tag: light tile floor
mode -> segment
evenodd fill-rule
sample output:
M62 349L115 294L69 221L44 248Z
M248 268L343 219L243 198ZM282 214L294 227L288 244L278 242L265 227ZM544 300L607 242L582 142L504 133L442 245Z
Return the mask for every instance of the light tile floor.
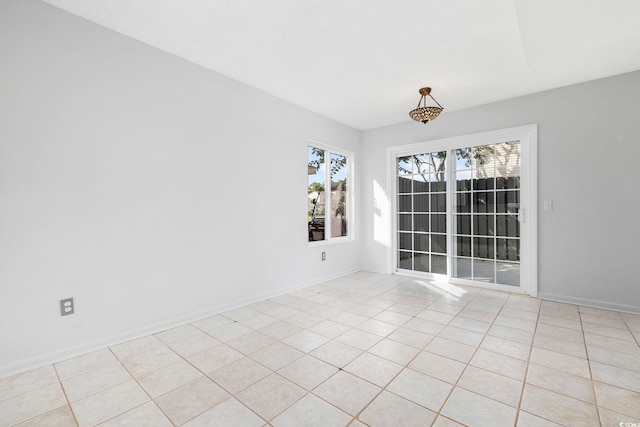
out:
M166 331L0 380L0 426L265 426L505 426L640 426L640 316L636 315L546 301L515 294L474 288L437 285L424 280L362 272L233 310Z

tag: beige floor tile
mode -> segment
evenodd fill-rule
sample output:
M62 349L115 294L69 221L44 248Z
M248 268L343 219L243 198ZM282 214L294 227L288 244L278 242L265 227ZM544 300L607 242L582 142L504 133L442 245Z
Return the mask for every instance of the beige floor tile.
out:
M168 347L153 335L146 336L109 347L110 349L117 358L121 360L133 357L143 353L147 353L153 351L157 351Z
M152 401L117 416L100 425L102 427L171 427L172 424Z
M112 352L107 349L102 349L89 353L61 362L54 364L55 368L60 378L64 379L79 375L104 366L118 362Z
M581 313L581 319L583 323L587 323L616 328L626 330L627 328L626 324L618 313L614 313L616 317L603 317L598 315L594 315L585 313Z
M222 342L226 342L233 339L252 332L252 329L238 323L234 322L217 328L204 331L216 339Z
M357 357L363 353L363 351L354 347L348 345L334 340L327 343L317 348L310 353L311 355L328 363L338 368L342 368Z
M462 309L462 307L438 301L437 301L430 305L429 304L429 309L449 314L453 315L457 315Z
M512 426L515 424L517 409L515 408L457 387L456 387L451 394L443 408L441 414L451 419L466 425L491 426L495 427L504 426Z
M339 336L335 340L359 349L362 350L367 350L379 342L382 338L381 336L367 332L356 329L352 329Z
M455 315L444 313L440 311L434 310L429 308L422 311L415 315L415 317L425 320L433 321L439 323L446 325L454 319Z
M268 369L247 357L245 357L226 366L207 374L207 375L228 392L234 394L253 384L269 375L272 371Z
M483 334L485 334L490 328L492 324L491 323L478 320L461 317L455 317L449 324L449 325Z
M19 423L41 415L66 405L67 404L60 385L57 382L38 389L24 393L9 399L0 402L0 425L7 426Z
M186 339L174 343L170 345L170 348L181 356L186 357L193 355L220 344L220 342L207 334L200 331L199 333Z
M177 354L167 347L163 346L148 352L139 354L130 358L121 359L122 363L133 376L137 377L182 359Z
M496 318L494 322L495 325L499 325L521 330L528 332L535 332L537 322L534 319L533 321L509 316L501 313Z
M282 307L282 304L269 300L263 300L248 305L247 307L253 310L263 313L265 313L270 310L280 307Z
M265 421L249 409L234 398L229 398L183 425L186 427L209 427L213 426L220 427L259 427L265 425Z
M549 350L554 351L585 359L587 358L585 347L585 343L579 343L557 338L547 335L535 334L533 346Z
M398 329L391 334L386 338L420 349L424 348L430 341L434 339L434 335L427 334L410 329L406 328L403 326Z
M497 312L494 313L476 309L468 306L462 310L459 314L459 316L489 323L493 323L493 322L497 316Z
M413 316L417 316L420 312L424 310L424 307L418 304L416 305L401 303L396 303L387 308L392 311L413 317Z
M533 347L531 353L530 362L571 374L581 376L585 378L590 378L589 364L587 360L569 355L535 347Z
M385 321L385 322L401 326L413 317L411 316L393 311L389 310L385 310L373 317L377 320Z
M451 384L426 375L411 369L405 369L385 388L390 392L409 400L435 412L438 412L449 394L453 387Z
M436 419L434 423L433 422L432 427L466 427L464 425L454 421L441 415L439 415Z
M585 333L590 333L598 335L602 335L607 337L630 341L635 342L634 336L630 333L628 329L622 329L599 325L588 323L583 323L583 329Z
M262 334L269 336L277 340L281 340L298 332L302 331L303 329L284 321L279 321L259 329Z
M526 379L527 383L577 399L584 401L591 404L595 404L593 389L590 379L564 372L537 364L531 363L529 365Z
M269 325L280 321L274 317L261 313L256 315L245 318L238 321L238 323L255 330Z
M496 353L516 358L524 361L528 361L531 349L530 345L525 344L505 339L487 335L484 339L480 346L481 349L487 350Z
M311 307L307 310L294 315L286 319L287 322L304 329L307 329L325 319L322 317L309 314L309 311L313 309ZM303 305L297 307L302 309Z
M16 427L44 427L42 426L51 427L76 427L76 423L72 413L68 406L64 406L16 425Z
M290 407L271 422L274 427L301 427L299 426L312 427L345 426L351 421L352 417L344 412L340 410L312 394L309 394Z
M536 330L536 335L543 335L555 338L560 340L564 340L569 341L580 344L584 344L584 337L582 331L551 325L543 324L539 324Z
M585 339L588 348L595 347L603 348L612 351L633 355L640 358L640 346L627 340L622 340L589 333L585 333Z
M594 381L594 385L598 406L629 416L640 421L640 393L635 392L625 389Z
M282 307L275 308L268 310L265 314L280 320L284 320L297 314L300 313L300 310L284 305L280 306Z
M481 342L484 337L484 334L479 333L449 325L444 328L438 335L439 337L447 339L471 346L475 347L479 346Z
M618 351L592 346L588 346L589 360L598 362L626 369L635 371L640 373L640 353L634 355Z
M387 427L395 427L399 426L408 427L421 427L431 425L436 416L434 412L424 408L398 396L388 392L384 391L360 414L359 419L368 425L372 426Z
M420 350L416 348L388 339L383 339L367 351L370 353L384 358L390 361L400 364L404 366L417 355Z
M507 316L507 317L537 322L539 314L537 309L534 311L529 311L516 308L512 308L506 304L500 312L498 316Z
M527 365L525 361L511 357L488 351L479 348L469 363L471 365L503 375L519 381L523 381L525 374Z
M190 324L186 324L153 335L167 345L170 346L175 343L198 334L198 333L202 333L199 329L194 326Z
M281 369L277 372L294 383L308 390L312 390L337 372L339 369L313 357L305 355Z
M385 386L402 370L403 366L377 356L368 353L364 353L346 366L344 370L358 377L381 387Z
M233 323L233 320L223 316L219 315L213 315L191 323L192 325L205 332L207 332L228 324Z
M138 385L133 381L127 382L98 393L85 398L72 404L72 408L80 427L96 425L143 404L150 400L148 397Z
M304 396L307 392L303 389L280 376L276 374L272 374L241 392L236 395L236 398L250 408L264 419L270 420L282 412Z
M599 412L601 422L601 426L605 427L612 426L623 426L636 427L632 424L635 422L637 423L636 419L627 415L618 413L604 408L600 407Z
M241 353L231 348L224 344L221 344L191 356L187 357L187 361L206 374L221 368L244 357Z
M640 372L638 371L625 369L597 362L590 362L592 375L593 380L623 388L640 393Z
M457 386L494 400L511 406L517 408L521 397L523 386L523 382L472 366L468 366L457 383Z
M435 337L423 350L455 360L459 362L468 363L477 349L473 346L471 346L447 339L439 337Z
M310 331L323 336L327 338L332 339L338 336L351 329L351 327L342 324L331 320L325 320L318 323L309 328L309 332Z
M250 355L250 358L275 371L279 369L304 355L304 353L280 342L274 342L274 343Z
M524 411L520 411L518 415L517 427L556 427L561 425L529 413Z
M597 411L594 405L553 392L539 388L528 383L525 388L521 405L522 410L557 423L569 426L593 426L599 424Z
M230 340L226 342L228 346L246 355L253 353L275 342L273 338L255 331L254 331Z
M35 369L9 377L0 379L0 401L8 399L58 382L58 378L52 364L44 367Z
M534 334L531 332L525 331L500 325L493 325L486 334L496 337L529 345L532 343Z
M427 334L432 335L437 335L445 328L444 324L428 320L420 319L414 317L402 326L403 327Z
M313 392L315 395L332 404L345 412L354 416L358 414L382 389L347 372L339 372L333 376L315 389Z
M364 304L358 304L350 307L349 306L348 311L353 313L367 317L373 317L385 310L384 309L376 306ZM331 317L340 314L337 312L327 317Z
M347 311L339 314L331 318L331 320L336 322L350 327L354 327L365 321L369 319L369 317L360 315Z
M329 341L329 339L321 335L319 335L308 330L303 330L284 339L282 342L303 352L307 353L315 349Z
M582 324L579 318L573 319L566 319L548 315L540 314L538 321L539 325L542 324L550 326L561 327L566 329L570 329L582 332Z
M138 382L152 398L155 398L203 376L204 375L190 364L183 360L178 361L136 378Z
M363 322L356 327L357 329L371 333L377 335L381 337L385 337L391 333L399 327L393 324L374 319L370 319L364 322Z
M180 425L190 420L209 409L229 398L230 395L207 377L201 377L176 389L154 400L174 424Z
M420 372L450 383L455 384L465 368L466 364L426 351L423 351L416 356L408 366L408 367Z
M594 316L599 318L610 319L616 320L621 319L620 313L616 312L616 311L585 306L579 306L578 308L581 315L585 315Z
M62 380L62 384L66 394L70 402L74 402L95 393L105 390L114 386L133 379L120 363L113 363L113 364L105 366L71 378Z

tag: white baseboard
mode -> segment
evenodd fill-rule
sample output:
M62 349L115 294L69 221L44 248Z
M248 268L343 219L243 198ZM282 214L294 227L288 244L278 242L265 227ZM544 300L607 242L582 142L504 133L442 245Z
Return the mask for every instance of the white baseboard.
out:
M640 314L640 307L636 306L614 303L605 301L588 299L543 292L538 292L538 298L547 300L592 307L596 308L612 310L636 314Z
M362 269L355 268L319 277L290 286L256 295L229 303L155 323L97 340L81 344L62 350L47 353L6 365L0 366L0 378L3 378L79 356L87 353L160 332L189 323L236 308L285 294L354 273Z

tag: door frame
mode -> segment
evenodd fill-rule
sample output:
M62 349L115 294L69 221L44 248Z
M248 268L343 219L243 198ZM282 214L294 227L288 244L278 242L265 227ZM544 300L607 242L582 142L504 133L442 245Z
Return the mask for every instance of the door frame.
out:
M520 224L521 238L520 254L521 280L520 287L504 285L488 284L440 275L412 271L411 275L424 276L439 279L447 279L450 283L465 284L513 292L522 292L535 297L538 292L537 257L537 212L538 208L537 173L537 124L516 127L426 141L387 148L387 187L391 196L391 227L389 235L392 246L390 263L393 273L398 273L397 262L397 209L396 158L412 154L450 150L461 147L486 145L517 140L521 143L521 177L520 200L524 221ZM447 205L448 267L449 275L451 271L451 257L449 253L451 249L451 212L453 204L452 198L448 197ZM448 194L452 191L448 188Z

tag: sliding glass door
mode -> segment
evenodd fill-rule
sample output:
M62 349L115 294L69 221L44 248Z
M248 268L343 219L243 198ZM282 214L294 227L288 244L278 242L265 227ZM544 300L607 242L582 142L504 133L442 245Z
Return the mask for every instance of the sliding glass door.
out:
M520 139L506 140L485 139L462 145L457 141L452 141L436 150L396 154L394 158L396 196L395 233L395 263L397 271L446 275L449 279L463 283L472 282L500 287L522 287L522 260L523 237L530 239L530 233L522 234L524 215L521 192L529 183L522 175L523 147ZM532 194L527 188L528 198ZM536 255L528 252L527 257Z

